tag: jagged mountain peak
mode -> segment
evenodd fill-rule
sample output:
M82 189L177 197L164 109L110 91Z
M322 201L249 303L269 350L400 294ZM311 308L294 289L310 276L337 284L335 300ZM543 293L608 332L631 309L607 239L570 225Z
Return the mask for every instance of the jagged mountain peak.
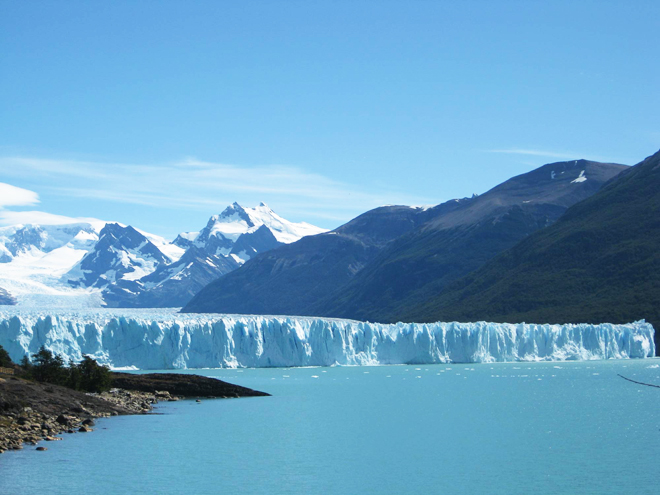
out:
M91 223L81 222L76 223L56 225L20 224L0 228L0 262L9 262L16 256L34 251L47 253L67 245L77 246L86 243L91 239L96 240L105 223L101 222Z
M226 208L221 214L212 216L208 222L207 227L211 226L217 223L236 223L245 222L248 228L254 227L254 223L251 218L247 210L235 201L234 203Z
M291 222L276 214L266 203L262 202L257 207L245 207L234 201L219 214L211 216L204 228L198 232L187 232L179 234L173 243L178 246L186 249L194 245L199 248L206 248L212 255L229 255L241 236L256 233L263 225L269 230L277 243L288 244L296 241L305 236L318 234L327 231L304 222L298 223Z
M150 273L134 281L130 274L109 288L105 296L106 303L113 305L142 306L177 306L188 300L205 285L219 277L237 268L246 261L258 254L299 239L304 235L319 233L324 230L305 224L296 224L279 217L263 202L255 208L245 207L235 201L220 213L210 217L205 227L198 232L181 233L169 246L181 251L185 248L185 254L169 263L161 263ZM164 246L158 246L163 252Z
M290 222L278 216L263 202L251 209L235 202L216 215L212 215L202 231L181 233L173 243L161 237L122 223L101 221L84 221L67 224L20 224L0 228L0 287L18 298L19 304L67 304L75 298L81 305L136 306L182 306L204 285L236 268L255 255L310 234L324 231L308 224Z
M218 215L214 215L206 226L212 230L211 234L219 233L231 240L236 241L239 235L253 232L263 225L269 228L279 242L288 243L293 242L303 236L323 232L323 230L304 223L296 223L286 220L275 213L269 206L262 202L257 207L245 207L235 202Z
M98 242L64 277L73 286L83 285L87 287L103 287L121 280L134 281L151 273L161 265L169 263L170 259L144 235L131 226L125 226L118 223L107 223L100 232Z
M105 240L105 242L122 243L124 247L137 248L142 242L148 242L147 238L134 228L131 226L125 226L118 223L107 223L101 231L99 235L99 240Z

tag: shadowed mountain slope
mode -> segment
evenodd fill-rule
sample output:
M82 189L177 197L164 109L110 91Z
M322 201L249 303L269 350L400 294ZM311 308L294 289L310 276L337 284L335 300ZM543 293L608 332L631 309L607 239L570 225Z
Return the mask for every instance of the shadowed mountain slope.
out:
M398 321L407 309L439 294L448 284L478 268L498 254L513 246L532 233L553 223L572 205L594 194L606 182L627 168L621 165L579 160L548 164L528 173L512 178L483 194L463 203L460 208L434 217L419 228L396 240L379 254L375 260L339 291L321 301L313 310L314 314L384 322Z
M552 223L571 205L593 194L604 182L617 175L626 166L578 160L547 165L531 172L511 179L480 196L447 202L433 208L383 207L367 212L332 232L306 238L256 257L237 270L222 277L205 288L183 309L187 312L311 315L388 321L405 308L434 295L446 284L476 268L533 232Z
M491 261L480 269L458 281L437 297L401 313L401 319L417 321L454 320L465 321L485 320L492 321L524 321L561 323L566 322L603 322L622 323L643 318L660 327L660 151L620 175L591 197L573 206L553 225L536 233Z
M16 304L16 300L9 292L4 289L0 287L0 305L14 305Z
M331 232L305 237L298 241L259 255L238 269L220 278L206 287L184 308L183 312L206 312L260 314L279 314L302 315L312 305L332 291L345 284L371 260L384 245L420 224L429 216L425 209L402 206L388 206L372 210Z

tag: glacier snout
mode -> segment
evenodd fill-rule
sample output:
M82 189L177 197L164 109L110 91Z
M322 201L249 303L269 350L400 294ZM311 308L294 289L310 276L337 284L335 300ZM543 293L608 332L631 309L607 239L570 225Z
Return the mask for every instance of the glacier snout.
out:
M395 324L391 325L318 318L223 315L186 315L160 310L104 310L93 313L71 313L52 311L48 314L17 311L0 312L0 343L15 361L35 352L43 345L65 359L78 361L86 354L111 367L136 367L142 369L157 369L219 367L267 367L498 362L503 361L546 361L637 358L653 357L655 353L654 328L644 321L622 325L604 324L574 324L558 325L475 323Z

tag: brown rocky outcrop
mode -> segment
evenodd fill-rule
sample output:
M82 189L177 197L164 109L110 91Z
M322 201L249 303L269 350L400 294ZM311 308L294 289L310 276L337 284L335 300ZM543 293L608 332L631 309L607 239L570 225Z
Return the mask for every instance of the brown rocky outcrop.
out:
M268 394L209 378L195 375L171 374L155 374L135 375L123 373L113 373L113 383L119 387L100 394L86 393L55 385L30 381L14 376L4 375L0 380L0 452L22 449L25 443L35 445L42 440L53 441L61 440L59 433L92 432L95 418L120 415L149 413L159 400L171 401L186 397L207 397L224 398L264 396Z

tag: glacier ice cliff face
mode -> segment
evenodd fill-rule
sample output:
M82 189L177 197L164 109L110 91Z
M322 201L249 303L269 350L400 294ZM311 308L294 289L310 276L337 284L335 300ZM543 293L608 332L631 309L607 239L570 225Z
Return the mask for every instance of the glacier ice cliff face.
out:
M622 325L604 324L504 324L480 322L470 323L396 324L390 325L331 319L294 317L180 314L170 310L100 310L80 312L51 311L43 313L12 309L0 312L0 343L16 362L44 346L65 359L79 361L86 354L114 368L133 367L141 369L267 367L398 364L465 363L508 361L547 361L637 358L654 357L655 351L653 326L643 321Z

